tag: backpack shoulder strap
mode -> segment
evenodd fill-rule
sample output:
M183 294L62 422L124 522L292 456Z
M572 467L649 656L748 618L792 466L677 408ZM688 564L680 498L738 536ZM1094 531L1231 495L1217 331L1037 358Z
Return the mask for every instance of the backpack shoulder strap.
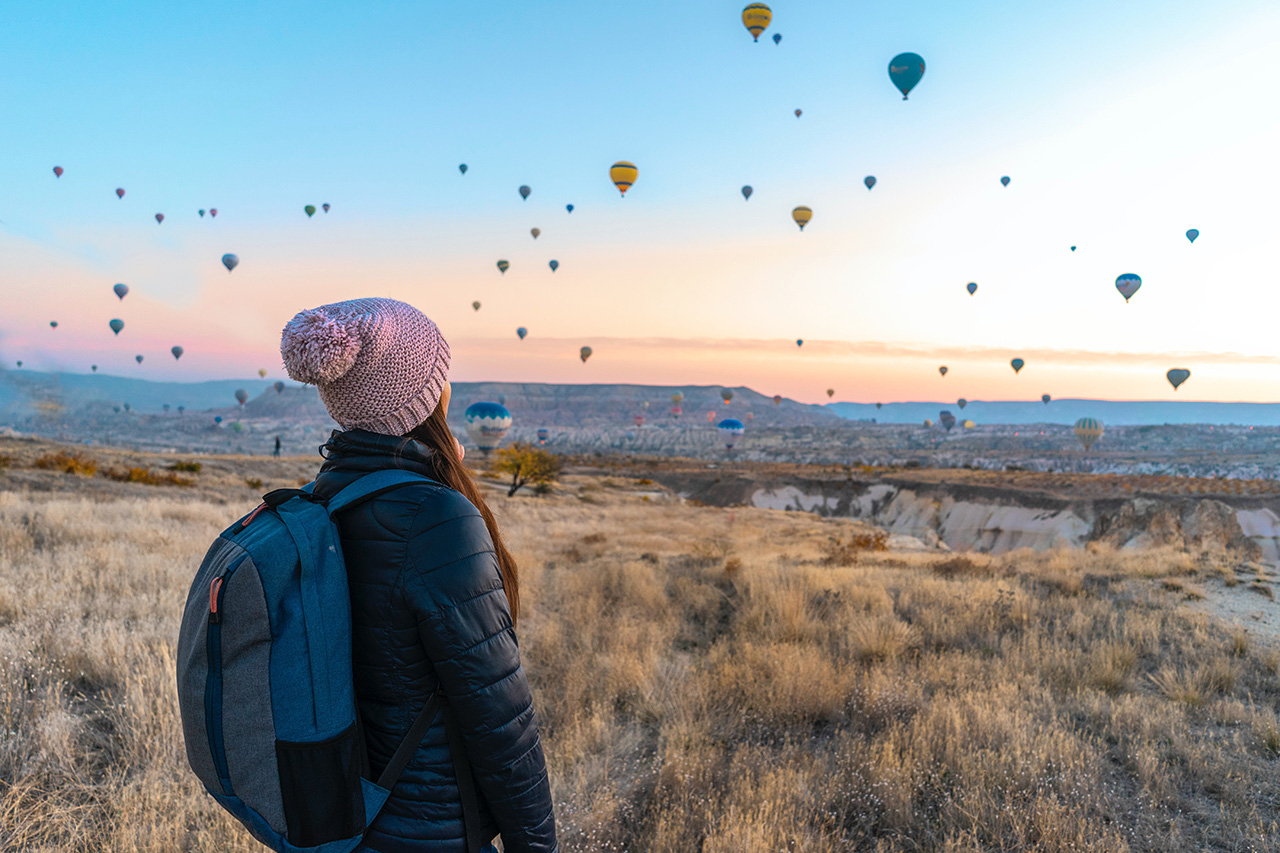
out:
M328 500L327 506L330 516L350 507L400 487L418 483L436 483L432 479L422 474L396 469L386 469L367 474L344 488Z

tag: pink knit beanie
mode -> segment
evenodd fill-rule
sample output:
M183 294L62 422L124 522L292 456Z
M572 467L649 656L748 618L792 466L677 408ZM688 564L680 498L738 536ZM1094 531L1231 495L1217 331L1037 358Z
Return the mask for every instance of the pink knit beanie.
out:
M439 404L450 362L450 348L435 324L419 310L403 302L386 298L363 298L325 305L298 313L282 330L281 355L289 376L296 381L317 385L321 398L333 419L344 428L357 428L394 436L403 435L427 419Z

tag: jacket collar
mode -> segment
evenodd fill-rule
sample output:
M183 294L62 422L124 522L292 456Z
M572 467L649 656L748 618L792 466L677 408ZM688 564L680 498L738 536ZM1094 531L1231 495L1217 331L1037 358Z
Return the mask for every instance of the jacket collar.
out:
M315 492L324 496L331 495L365 474L384 469L403 469L434 478L434 450L409 437L390 436L359 429L334 430L328 442L319 449L325 459L316 478Z

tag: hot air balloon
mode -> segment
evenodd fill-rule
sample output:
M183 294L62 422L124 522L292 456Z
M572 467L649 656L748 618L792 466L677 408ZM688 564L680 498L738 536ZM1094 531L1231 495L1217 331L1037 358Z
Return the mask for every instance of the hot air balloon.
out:
M679 418L682 413L682 408L678 406L674 406L670 409L670 413L673 418Z
M124 322L119 319L113 319L109 322L109 326L114 334L118 335L124 326Z
M925 71L925 62L919 55L912 53L903 53L894 57L889 64L889 75L894 85L902 92L904 101L908 99L908 94L919 82Z
M520 340L522 340L526 337L527 333L527 329L524 327L518 327L516 332Z
M971 282L966 285L966 289L971 296L975 294L978 288L977 283Z
M972 420L966 420L962 422L962 427L967 430L972 429L976 426L975 422Z
M769 26L771 19L771 10L765 3L752 3L745 7L742 13L742 20L744 25L753 36L753 41L758 42L758 36Z
M223 420L221 416L215 416L214 420L215 424L221 424Z
M56 329L59 325L57 321L50 321L50 323L49 324L51 328L55 328ZM113 323L115 322L117 321L113 321Z
M204 218L206 212L204 209L200 209L199 208L198 213L201 218Z
M1076 421L1073 432L1084 448L1087 453L1093 444L1103 435L1104 429L1102 422L1094 418L1085 417Z
M724 403L728 405L734 396L734 392L729 389L723 389L721 392L721 396Z
M481 302L477 301L473 301L471 304L474 310L478 312L481 307Z
M541 233L540 229L536 227L533 227L530 232L534 239L536 240Z
M127 402L123 404L124 411L127 412L131 411L131 405Z
M792 213L793 219L802 231L807 223L812 219L812 212L810 208L806 206L799 206L794 208Z
M486 456L500 443L511 427L512 418L508 410L499 403L489 402L477 402L468 407L465 412L466 430L472 440Z
M948 432L953 428L957 420L949 410L944 410L939 413L939 421L945 430Z
M170 404L166 403L161 405L164 412L168 412L170 408Z
M526 185L520 186L518 191L521 197L526 200L531 193L530 187Z
M541 446L545 444L549 437L549 430L546 428L539 428L537 431L537 438Z
M745 428L742 422L736 419L729 418L720 421L717 427L720 437L724 442L727 449L732 450L737 440L744 434Z
M574 210L574 205L572 204L567 204L566 207L567 212L571 214Z
M957 402L958 407L962 410L967 406L967 400L964 398L960 398Z
M126 284L118 283L113 286L113 291L121 301L128 294L129 288Z
M316 206L308 204L304 206L304 212L310 219L316 211Z
M125 190L122 188L118 188L114 191L118 198L122 199L125 194Z
M934 422L930 419L925 419L922 425L926 428L933 428Z
M707 419L708 423L714 423L717 413L713 410L707 412Z
M883 404L879 402L878 401L875 405L878 411L881 409Z
M645 423L645 416L641 415L635 415L633 419L634 422L637 427L643 427Z
M228 253L223 255L221 260L223 264L227 269L229 273L238 265L240 261L237 255Z
M53 172L57 178L60 178L64 172L63 168L59 166L53 167Z
M507 260L498 260L497 263L497 267L500 271L500 273L505 274L510 265Z
M643 409L647 410L648 409L650 408L650 402L648 401L642 401L641 405Z
M177 407L177 410L180 415L185 412L185 407L181 405Z
M866 176L863 181L865 185L869 191L874 187L877 182L875 176Z
M1116 288L1124 297L1127 303L1132 296L1140 289L1142 283L1139 275L1130 273L1119 275L1115 283Z
M584 363L591 357L592 353L592 348L588 346L583 346L580 350L580 360Z
M1010 364L1016 374L1021 370L1025 363L1023 359L1019 358L1015 358L1011 360Z
M610 179L619 190L623 197L634 183L638 175L638 169L633 163L626 161L617 161L610 168Z
M138 364L142 363L144 359L143 355L139 354L135 356L135 359Z
M1190 370L1182 368L1175 368L1169 370L1166 374L1166 378L1175 390L1189 378L1191 374Z
M1191 243L1194 243L1200 232L1196 229L1192 228L1194 229L1190 229L1186 232L1186 236Z
M184 352L183 347L179 346L173 346L171 349L171 353L176 360L180 359Z
M775 406L780 405L783 399L782 395L774 395L772 399Z
M267 371L266 369L261 369L261 368L257 371L260 378L265 378Z
M155 218L158 224L161 224L165 218L163 213L156 213Z
M328 203L323 203L322 208L323 212L327 214L331 210L331 205Z
M244 406L249 396L246 390L242 389L238 389L234 392L234 396L240 406Z
M1001 184L1007 187L1010 182L1010 178L1008 176L1004 176L1000 178Z
M1047 394L1043 394L1041 397L1042 404L1048 405L1051 401L1051 395Z
M1073 245L1070 248L1071 251L1074 252L1076 251L1077 247Z
M273 385L274 389L276 390L277 394L281 394L286 387L284 382L277 380Z
M774 34L772 38L775 44L779 44L782 39L782 34Z
M944 365L938 368L940 375L944 377L947 375L949 368Z
M553 273L558 269L559 265L559 261L554 259L549 261L549 267Z
M209 211L211 217L212 217L216 218L218 211L216 208L211 208Z
M465 175L468 169L467 164L463 163L458 167L461 174Z
M741 188L741 192L745 200L749 200L754 191L750 185L745 185Z
M803 343L803 339L797 339L796 342L797 348L802 347Z
M802 115L802 109L798 108L794 110L795 117L799 119Z

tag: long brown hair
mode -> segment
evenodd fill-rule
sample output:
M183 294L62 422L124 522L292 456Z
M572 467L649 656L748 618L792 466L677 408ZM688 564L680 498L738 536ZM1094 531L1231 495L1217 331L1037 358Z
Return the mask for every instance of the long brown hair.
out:
M444 406L438 405L429 418L406 435L434 450L433 465L436 478L445 485L459 492L471 502L481 514L492 540L506 596L509 602L513 627L518 619L519 599L518 566L505 545L492 512L481 494L471 473L459 456L456 441L447 423Z

